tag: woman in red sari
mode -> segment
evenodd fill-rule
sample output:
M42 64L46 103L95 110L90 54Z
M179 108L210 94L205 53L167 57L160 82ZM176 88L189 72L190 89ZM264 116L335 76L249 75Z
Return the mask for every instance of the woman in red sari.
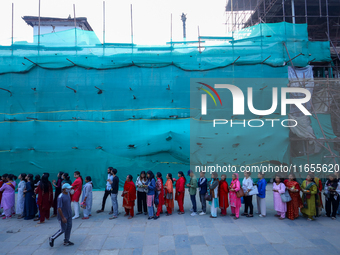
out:
M37 223L39 224L44 223L45 221L45 217L48 221L49 220L50 214L50 209L53 205L53 191L51 182L48 179L48 177L45 173L42 177L38 186L35 190L35 193L38 194L38 198L37 203L39 207L40 215L40 222Z
M300 195L300 193L301 189L299 184L296 180L296 176L293 173L289 174L288 179L284 181L284 183L289 192L290 195L292 199L290 202L287 202L287 214L286 212L287 217L291 220L293 220L299 217L299 209L303 207L302 201Z
M228 188L228 184L226 181L226 175L224 174L221 175L221 179L219 182L218 195L219 193L219 204L221 211L221 216L226 216L227 214L227 208L229 207L228 198L229 189Z
M173 178L171 173L168 173L166 179L167 177L167 180L164 187L165 187L165 204L167 209L167 213L166 216L168 216L172 214L174 208L173 191Z
M122 194L123 198L123 207L125 208L125 212L126 212L124 216L126 216L131 215L127 218L131 220L134 216L134 208L136 197L136 188L134 182L131 180L133 179L132 175L128 175L126 179L126 181L124 185L124 190Z
M185 186L186 178L185 180L184 173L181 171L179 171L178 174L179 179L176 182L176 191L175 200L177 200L179 208L179 213L177 214L184 214L184 202Z
M156 177L157 177L156 186L156 190L158 199L157 210L156 217L155 215L154 220L157 220L159 217L161 213L163 213L162 207L164 204L164 189L162 175L160 172L157 172Z
M71 202L73 205L74 210L75 214L73 218L71 219L75 219L79 218L79 200L82 190L83 180L81 176L79 171L75 171L74 174L74 178L76 178L76 179L72 184L72 190L74 191L73 195L71 192Z

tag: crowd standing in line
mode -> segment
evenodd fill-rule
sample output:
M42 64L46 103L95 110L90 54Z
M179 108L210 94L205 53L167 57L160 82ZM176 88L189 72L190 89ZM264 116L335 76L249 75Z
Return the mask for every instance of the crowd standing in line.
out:
M212 173L211 179L207 180L204 172L199 172L201 178L197 179L194 172L189 170L187 174L191 179L187 182L184 172L179 171L177 180L170 172L166 176L165 184L161 173L157 172L156 177L152 171L142 171L134 183L132 175L127 175L122 196L125 215L131 220L134 216L135 201L137 198L137 215L143 214L148 215L148 220L157 220L163 213L163 206L166 206L166 216L172 215L174 211L174 199L178 204L178 214L185 214L184 207L185 186L188 189L192 206L190 210L192 216L207 214L206 206L207 200L210 206L210 218L218 218L218 207L221 211L220 216L227 216L227 207L231 206L231 215L235 220L239 219L241 204L244 203L244 211L240 216L253 217L253 196L256 195L258 217L266 217L266 181L263 173L258 173L258 180L255 184L249 172L244 172L244 177L241 184L238 173L233 173L230 185L226 182L227 176L222 174L220 180L216 172ZM75 171L73 175L75 179L72 184L68 173L58 172L57 180L49 181L49 174L44 172L42 176L22 173L19 177L20 182L16 186L17 177L12 174L3 174L0 178L0 207L3 211L1 215L2 219L9 219L17 213L19 219L40 221L37 224L42 224L50 218L50 209L53 208L53 213L51 217L57 217L61 228L48 241L53 248L55 238L65 233L64 245L74 245L70 240L72 221L80 217L80 206L83 210L83 221L92 216L92 193L93 185L91 177L87 176L83 186L83 179L79 171ZM321 214L322 207L321 192L325 197L326 216L335 219L339 205L340 183L334 174L330 174L323 190L321 180L310 171L301 185L297 181L295 175L291 173L285 181L278 173L274 178L273 189L273 196L275 215L280 220L287 218L291 220L298 218L300 212L308 221L312 221ZM117 175L117 169L109 166L101 209L97 213L104 212L107 196L111 197L112 206L109 214L112 214L110 220L118 218L118 201L119 179ZM198 211L196 200L197 188L201 205L201 211ZM15 189L18 190L17 202L15 206ZM52 186L55 188L54 198ZM74 213L72 217L72 206Z

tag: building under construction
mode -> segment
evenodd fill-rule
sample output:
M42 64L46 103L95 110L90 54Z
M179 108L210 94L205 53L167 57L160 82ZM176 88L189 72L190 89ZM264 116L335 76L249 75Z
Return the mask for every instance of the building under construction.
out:
M30 173L49 172L55 176L61 170L71 173L77 169L83 176L90 175L96 188L106 176L106 167L111 166L117 167L119 176L130 174L137 177L141 170L175 174L200 166L260 166L264 164L285 165L293 164L305 171L304 164L321 164L329 168L338 166L340 126L340 105L339 80L334 78L332 62L329 41L310 38L307 24L293 24L287 21L276 23L247 23L254 13L248 11L248 17L239 28L232 22L233 31L230 35L222 37L200 36L196 42L172 42L157 46L140 46L133 43L101 43L93 30L80 28L75 17L73 26L66 30L57 30L61 20L42 19L47 29L39 27L32 43L16 42L9 46L0 46L0 154L0 171L18 174L24 169ZM276 105L271 113L265 116L254 114L247 108L242 116L233 115L233 99L231 93L219 89L219 103L209 90L216 84L234 84L247 96L249 85L253 88L254 108L264 110L273 108L273 91L289 87L303 87L308 89L313 99L304 105L313 115L308 117L292 106L282 113L281 104ZM240 123L235 127L224 125L213 127L213 116ZM203 94L211 96L207 101L208 115L201 114L201 100ZM298 125L292 128L283 125L288 119L296 121ZM249 119L254 123L267 123L260 127L249 126ZM292 98L301 98L301 93L289 93ZM279 124L272 127L266 119ZM217 44L209 44L209 40L219 40ZM38 31L55 31L44 35ZM72 24L69 19L63 21Z
M268 23L289 22L295 24L307 24L308 38L311 41L330 41L331 47L331 52L333 61L327 66L322 65L320 69L314 68L315 73L315 77L326 77L327 75L331 78L340 78L339 68L340 34L340 1L336 0L227 0L226 11L226 23L229 31L234 31L255 25L261 23ZM314 67L318 67L321 63L312 62Z

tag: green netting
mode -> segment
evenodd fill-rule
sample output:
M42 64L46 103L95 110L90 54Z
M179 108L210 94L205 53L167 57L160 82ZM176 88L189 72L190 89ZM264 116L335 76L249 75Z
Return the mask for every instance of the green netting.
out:
M306 66L311 61L331 61L329 42L308 42L307 24L292 24L284 22L274 24L261 24L232 33L230 40L214 45L207 43L203 44L204 50L200 53L197 48L198 45L186 44L171 44L167 46L152 47L123 44L101 44L93 31L86 31L74 29L49 34L41 35L39 47L37 43L29 44L20 42L13 45L0 47L0 73L17 72L25 72L37 65L43 68L50 68L54 69L73 66L75 65L86 68L105 69L133 66L148 67L162 67L170 64L185 70L206 70L223 67L233 64L238 65L251 65L263 63L274 67L284 66L290 61L283 43L285 43L295 66ZM36 37L33 42L39 42Z
M94 33L74 29L41 36L39 44L18 43L11 46L0 46L0 87L6 90L0 90L0 173L9 172L16 174L50 172L53 176L59 171L73 172L78 169L83 176L91 175L96 188L102 188L105 182L107 166L115 166L122 181L128 173L135 176L142 170L161 171L164 175L168 172L186 171L190 166L190 127L193 122L206 124L190 112L191 79L202 80L208 78L256 78L262 80L254 85L262 88L268 85L264 78L280 78L279 88L288 84L287 64L289 59L282 41L286 43L291 57L304 53L293 60L295 66L305 66L310 61L330 61L329 43L325 42L308 42L306 25L295 25L287 23L273 24L262 24L233 33L233 40L216 45L205 46L204 52L199 53L196 45L185 44L154 47L118 44L100 44ZM288 129L278 127L254 132L248 129L231 132L219 132L219 147L225 144L228 154L221 150L216 151L216 159L238 164L258 164L263 161L275 160L288 163L289 147ZM271 92L271 86L256 95L262 99ZM232 101L226 100L225 109L230 108ZM230 147L238 142L240 147ZM266 108L267 104L256 105ZM243 146L248 140L249 146Z

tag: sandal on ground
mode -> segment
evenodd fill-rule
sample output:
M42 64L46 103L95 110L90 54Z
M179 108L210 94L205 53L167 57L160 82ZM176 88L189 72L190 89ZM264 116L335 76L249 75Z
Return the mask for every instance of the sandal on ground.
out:
M218 217L210 216L210 218L216 218Z
M235 216L235 214L231 214L230 216Z
M139 212L135 215L139 215L143 213L142 212Z
M239 219L239 217L236 217L236 216L232 218L235 220Z
M113 216L108 219L110 220L118 218L116 217L118 216Z
M124 214L124 217L128 216L130 214Z
M104 210L97 210L96 213L100 213L105 211Z
M249 214L245 213L242 213L241 216L247 216Z
M89 217L83 217L82 220L90 219L89 218Z
M134 217L130 216L129 215L128 219L132 219Z
M276 214L273 216L278 217L282 217L280 215Z
M279 217L279 220L284 220L286 218Z
M178 213L179 215L184 214L184 212L180 212Z
M41 222L37 222L37 224L42 224L46 222L42 221L44 222L39 221Z
M330 219L335 220L336 220L336 217L333 217Z
M253 215L251 214L249 214L245 217L253 217Z
M34 218L34 221L39 221L41 219L37 218Z

